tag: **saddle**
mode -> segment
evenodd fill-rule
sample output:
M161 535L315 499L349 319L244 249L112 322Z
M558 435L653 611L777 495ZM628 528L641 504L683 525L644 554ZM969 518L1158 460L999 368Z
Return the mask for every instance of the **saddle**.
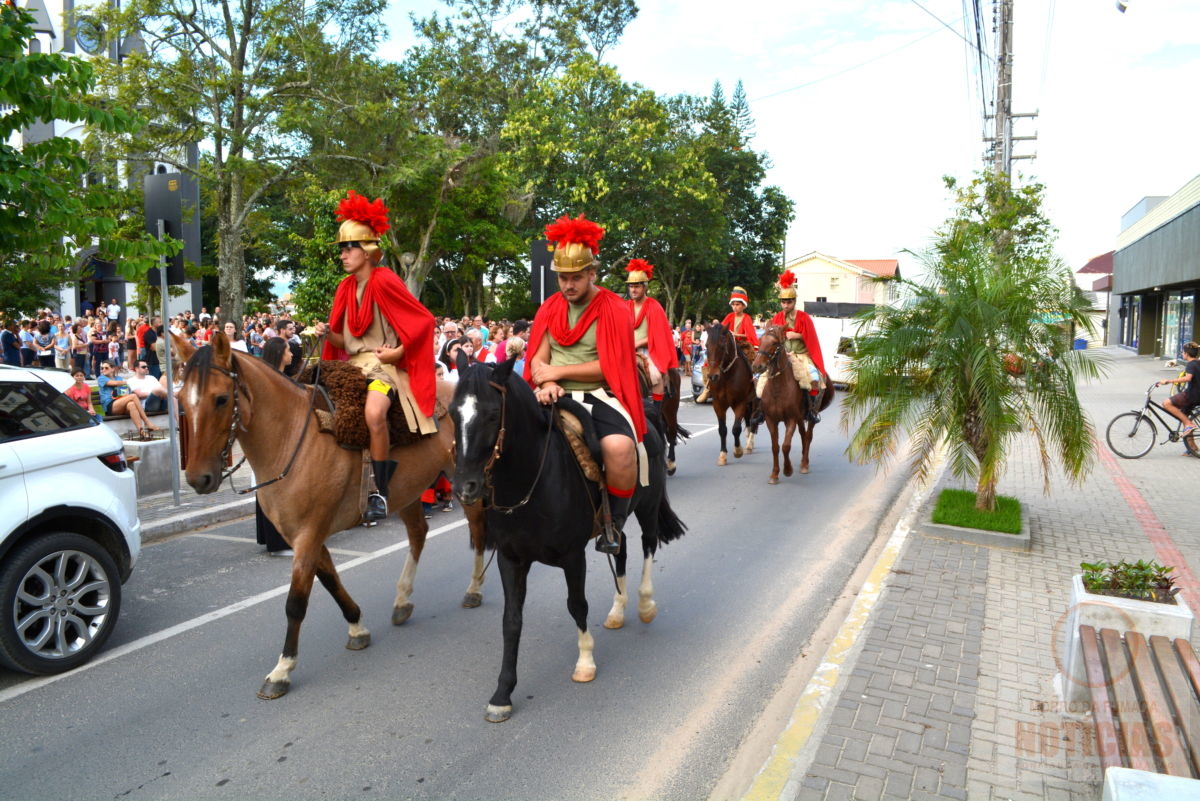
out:
M340 446L352 450L363 450L370 446L370 434L366 424L364 411L367 389L367 383L358 367L344 361L322 360L319 364L318 394L314 407L322 433L333 435ZM411 445L428 435L412 432L407 425L403 410L398 403L393 403L389 410L388 421L390 444L393 448ZM310 385L314 383L314 367L309 364L297 378L298 383ZM447 410L439 397L435 410L434 419L439 420L446 416Z
M599 442L590 414L584 406L571 398L564 397L559 399L554 408L555 424L566 440L585 478L603 486L602 461Z

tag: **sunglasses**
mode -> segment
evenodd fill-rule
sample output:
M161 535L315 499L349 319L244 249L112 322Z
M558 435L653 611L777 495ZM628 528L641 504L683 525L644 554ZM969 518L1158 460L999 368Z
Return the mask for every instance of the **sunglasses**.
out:
M338 243L339 252L343 252L347 250L357 248L361 248L361 242L355 241L349 242L342 242Z

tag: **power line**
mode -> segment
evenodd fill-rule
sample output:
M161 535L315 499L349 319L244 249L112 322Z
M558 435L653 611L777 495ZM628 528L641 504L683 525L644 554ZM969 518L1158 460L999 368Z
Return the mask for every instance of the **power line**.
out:
M974 48L984 55L982 50L972 43L950 25L916 0L910 0L916 5L941 24L969 45Z
M772 98L820 83L845 74L880 60L918 43L940 32L939 30L935 29L894 49L862 62L802 84L751 99L749 102L757 102Z

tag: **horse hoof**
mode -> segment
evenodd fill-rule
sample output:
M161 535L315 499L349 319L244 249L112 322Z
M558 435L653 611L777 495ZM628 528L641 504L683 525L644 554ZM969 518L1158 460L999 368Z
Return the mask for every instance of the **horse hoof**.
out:
M603 627L611 630L615 630L623 628L624 620L622 617L618 617L614 615L610 615L603 623Z
M268 679L257 693L257 697L264 700L272 700L283 696L290 690L290 681L269 681Z
M791 477L793 473L793 468L790 466L785 466L784 471L784 475L787 477Z
M741 458L744 454L743 448L739 446L734 449L733 453L735 458Z
M477 592L469 592L464 595L462 602L462 608L476 608L482 605L482 594Z
M350 636L346 645L346 649L356 651L366 649L370 644L370 634L369 632L358 635Z
M496 706L488 704L484 718L487 722L494 723L504 722L510 719L512 715L512 705L502 706Z
M587 683L593 681L596 675L596 668L592 666L590 667L576 667L572 675L572 681L579 683Z
M407 621L411 616L413 609L413 603L406 603L400 606L394 607L391 620L393 625L401 625Z
M768 485L776 485L780 482L778 476L771 476L768 480Z
M639 618L642 623L647 624L651 623L657 617L657 609L656 604L652 603L644 610L639 610Z
M810 469L806 466L804 466L800 468L800 474L808 474Z
M718 466L725 466L727 463L727 456L725 452L721 452L718 458L717 463Z
M677 465L674 461L667 462L666 472L668 476L672 476L676 473Z

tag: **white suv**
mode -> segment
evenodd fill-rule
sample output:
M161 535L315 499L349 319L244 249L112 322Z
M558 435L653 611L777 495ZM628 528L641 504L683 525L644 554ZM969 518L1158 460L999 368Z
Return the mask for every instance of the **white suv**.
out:
M68 670L90 659L111 635L120 611L122 583L128 578L141 549L141 527L137 512L136 480L125 460L120 437L59 391L70 379L63 373L0 366L0 666L36 674L51 674Z

